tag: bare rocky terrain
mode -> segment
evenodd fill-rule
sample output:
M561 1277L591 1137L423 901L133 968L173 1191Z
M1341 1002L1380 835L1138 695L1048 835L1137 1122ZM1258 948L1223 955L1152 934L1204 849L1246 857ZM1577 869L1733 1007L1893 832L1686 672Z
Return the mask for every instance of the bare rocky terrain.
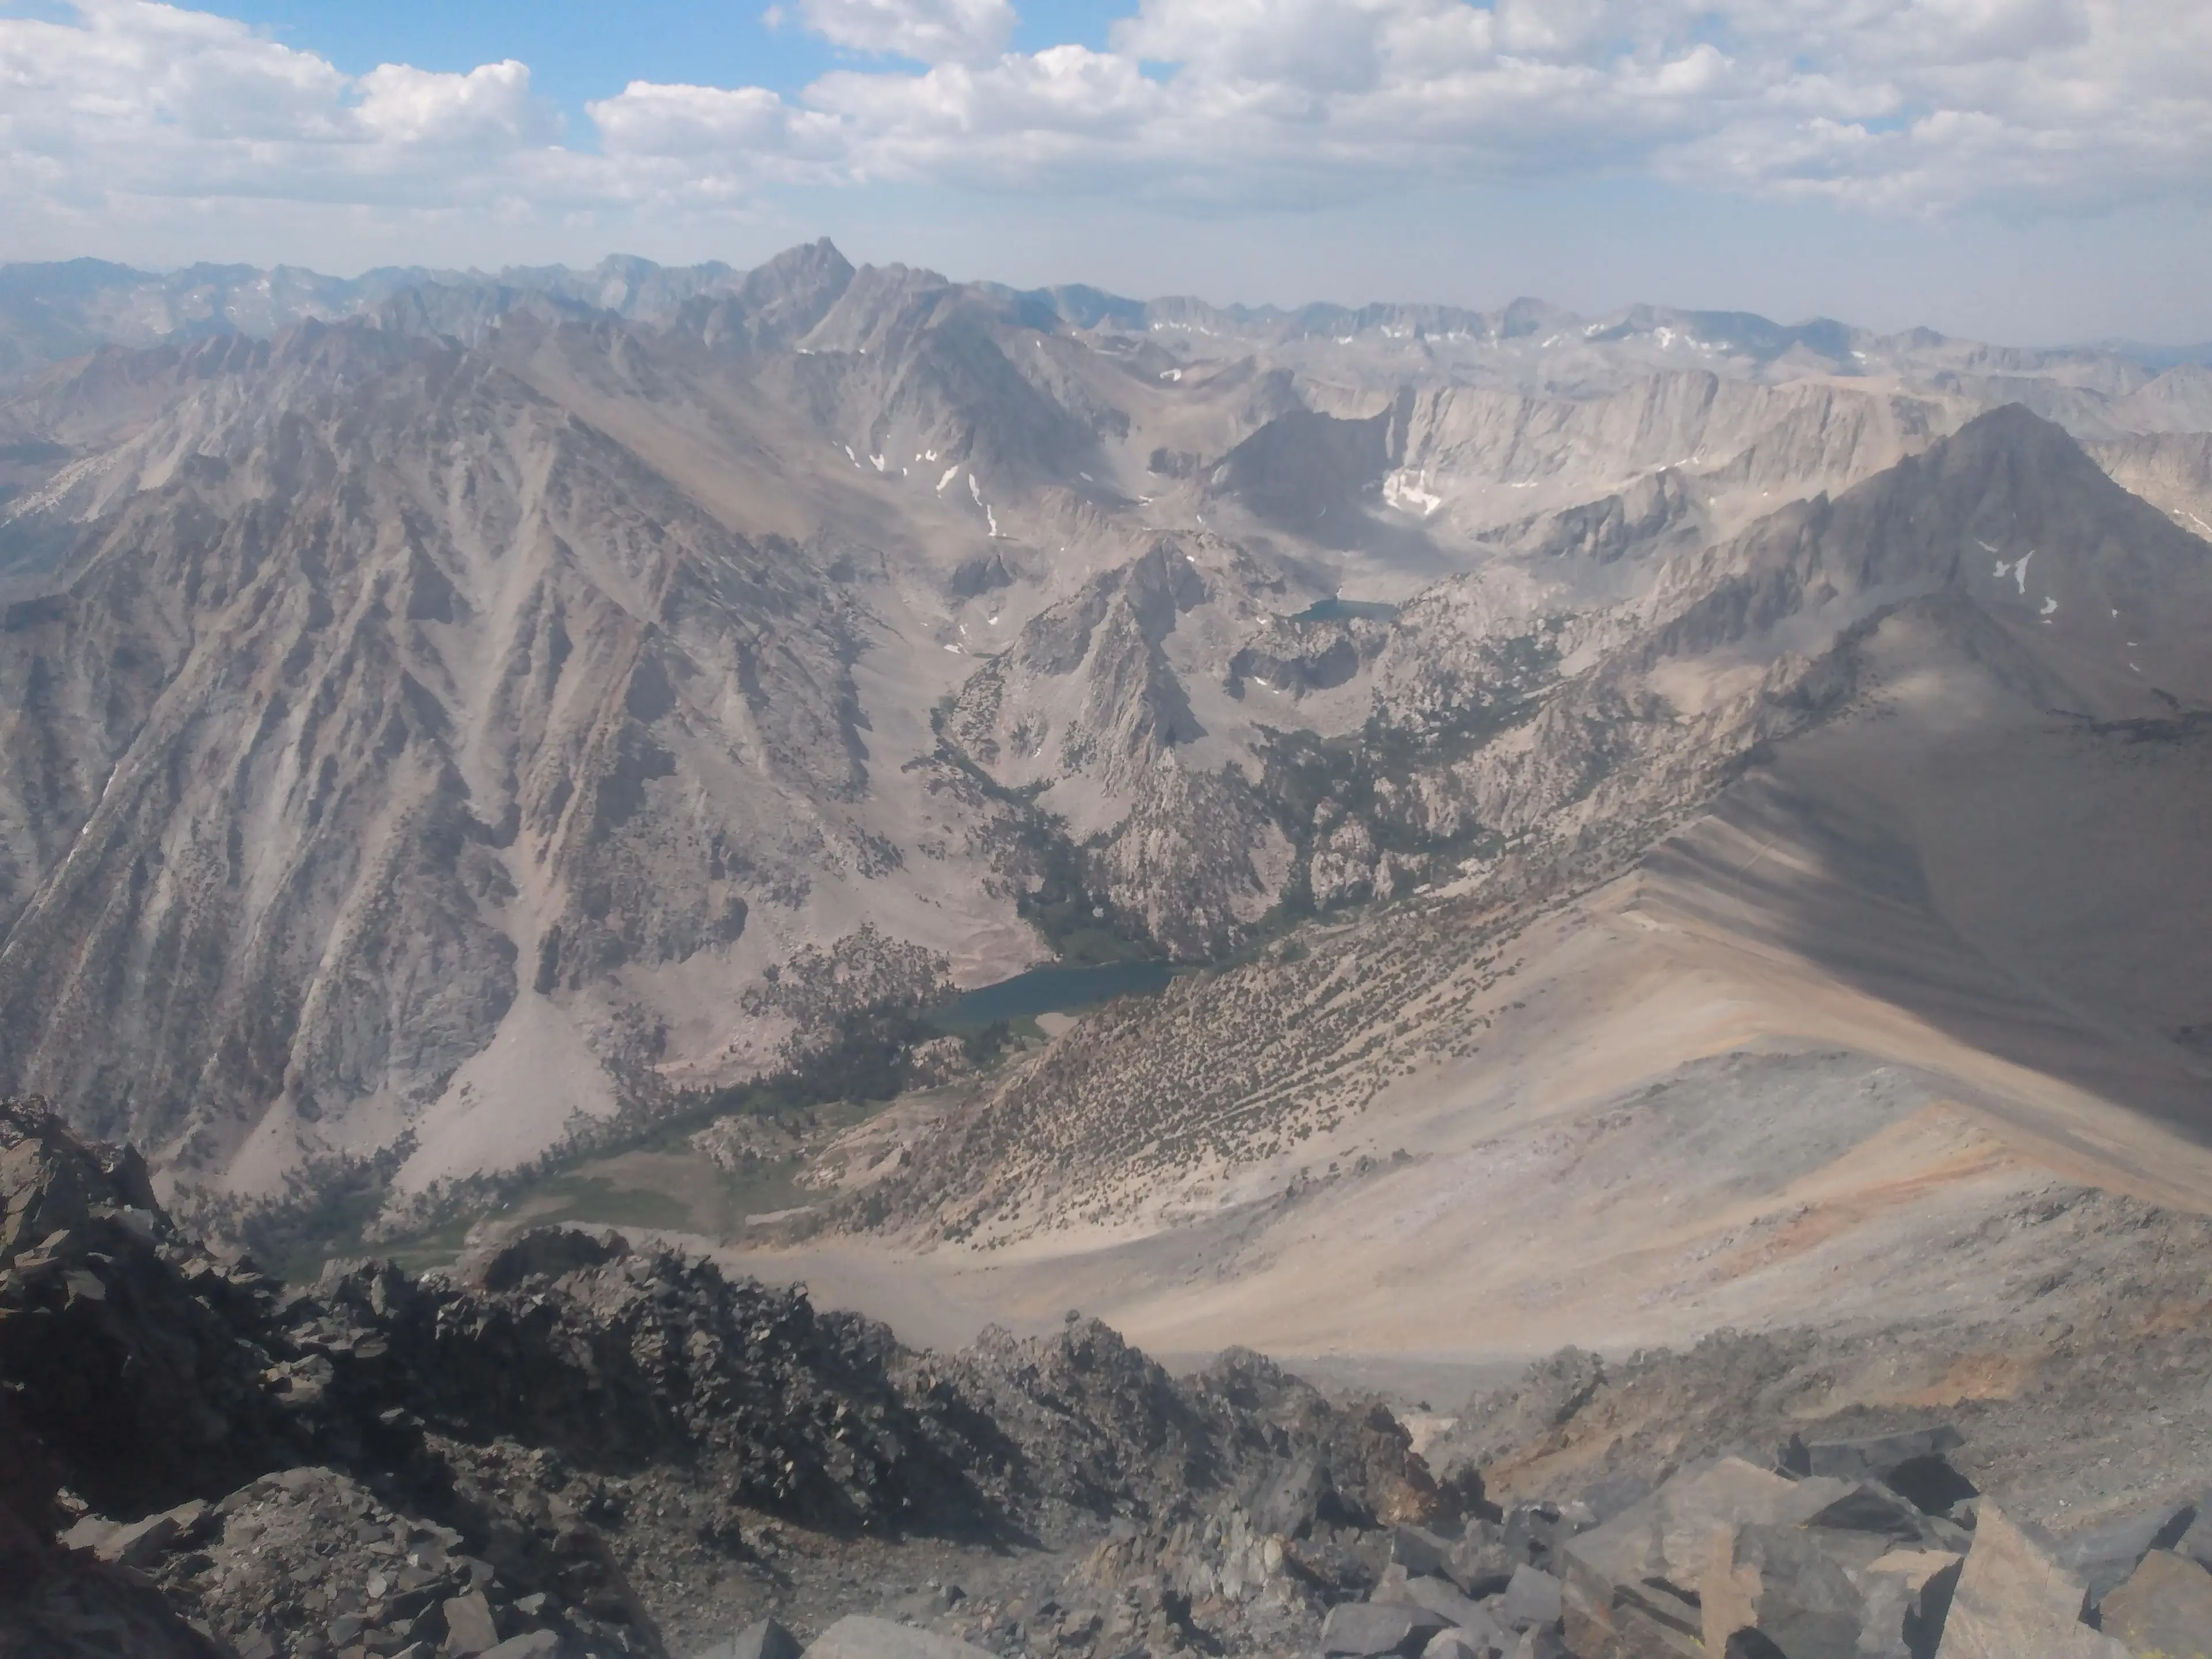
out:
M1002 288L848 262L821 242L753 270L145 274L87 264L0 271L0 1559L25 1652L477 1655L1345 1653L1591 1659L2189 1653L2205 1621L2212 963L2200 826L2212 808L2212 412L2201 367L1651 308L1585 319L1540 305L1266 311ZM1161 992L1018 1020L947 1024L957 994L1050 962L1178 963Z
M772 1072L861 1009L923 1002L1062 953L1221 961L1299 921L1474 882L1512 901L1547 890L1549 866L1615 870L1774 741L1835 713L1855 626L1938 589L2054 605L2080 713L2142 719L2190 695L2187 665L2116 605L2102 641L2089 608L2134 592L2069 587L2044 539L2091 531L2039 507L2004 523L1963 497L1876 569L1859 549L1922 483L1916 455L2033 458L2027 428L1961 429L2004 403L2056 421L2192 535L2201 368L1650 307L1587 320L1527 301L1487 313L1404 306L1284 313L960 284L908 267L854 269L823 242L749 272L617 261L590 273L380 271L354 281L207 266L158 277L90 262L9 270L0 546L10 730L0 799L0 996L7 1077L147 1146L163 1192L211 1214L384 1159L401 1208L699 1091ZM2081 652L2123 656L2137 692L2080 681ZM1978 538L1996 575L1945 572Z
M292 1287L184 1233L161 1207L134 1152L79 1142L39 1103L0 1105L0 1639L24 1656L534 1656L775 1653L917 1659L969 1655L1379 1654L1616 1659L1731 1650L1820 1656L2186 1652L2212 1573L2198 1506L2209 1469L2172 1448L2202 1444L2206 1224L2142 1211L2075 1218L2085 1232L2154 1234L2158 1243L2039 1289L2049 1318L2040 1368L1958 1326L1890 1332L1875 1355L1828 1332L1723 1337L1613 1365L1571 1347L1415 1436L1380 1398L1332 1399L1246 1349L1176 1379L1099 1322L1071 1311L1049 1337L990 1331L954 1353L907 1349L884 1326L606 1231L538 1230L419 1279L384 1261L331 1261L313 1285ZM2008 1401L1961 1402L1942 1384L2012 1361ZM2165 1444L2153 1464L2141 1414L2154 1407Z

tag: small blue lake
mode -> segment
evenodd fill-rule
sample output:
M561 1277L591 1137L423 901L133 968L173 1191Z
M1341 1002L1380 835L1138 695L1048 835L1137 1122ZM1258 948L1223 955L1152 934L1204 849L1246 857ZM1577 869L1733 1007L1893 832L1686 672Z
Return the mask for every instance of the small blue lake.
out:
M1331 598L1318 601L1290 618L1293 622L1320 622L1355 619L1389 621L1399 615L1399 607L1392 604Z
M1031 969L1001 982L970 990L931 1017L933 1024L948 1030L970 1030L994 1023L1052 1012L1074 1012L1126 995L1154 994L1164 989L1179 970L1165 962L1121 962L1087 967L1046 966Z

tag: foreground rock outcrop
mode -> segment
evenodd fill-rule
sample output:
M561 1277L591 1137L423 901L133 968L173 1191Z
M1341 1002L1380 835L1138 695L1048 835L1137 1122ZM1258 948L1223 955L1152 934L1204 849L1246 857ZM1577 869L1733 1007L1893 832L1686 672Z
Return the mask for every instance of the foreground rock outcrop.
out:
M39 1103L0 1103L0 1654L52 1657L656 1659L964 1659L977 1653L1121 1659L1183 1654L1401 1655L1428 1659L1975 1659L2198 1654L2212 1591L2212 1520L2171 1503L2056 1542L1984 1499L1950 1460L1961 1437L1944 1423L1854 1440L1793 1436L1773 1449L1601 1474L1565 1498L1492 1502L1478 1465L1448 1455L1441 1479L1379 1401L1334 1401L1261 1356L1233 1350L1182 1379L1078 1314L1048 1339L990 1334L951 1356L907 1350L882 1326L611 1233L541 1231L420 1277L387 1262L332 1262L313 1287L289 1287L181 1234L155 1202L134 1154L79 1143ZM1601 1364L1571 1352L1535 1369L1512 1403L1492 1403L1485 1433L1571 1419L1605 1388Z

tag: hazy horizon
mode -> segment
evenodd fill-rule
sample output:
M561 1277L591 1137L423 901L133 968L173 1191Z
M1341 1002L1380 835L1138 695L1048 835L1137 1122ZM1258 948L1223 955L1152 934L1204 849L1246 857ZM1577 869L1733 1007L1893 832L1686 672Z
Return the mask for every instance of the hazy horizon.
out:
M2045 345L2113 338L2174 346L2211 340L2212 101L2212 12L2166 0L1793 0L1689 6L1436 0L804 0L755 11L641 0L612 27L594 10L490 0L461 13L418 0L362 9L319 0L234 0L207 10L120 0L0 0L0 260L98 257L150 269L216 261L350 272L380 265L593 264L615 250L676 265L719 258L740 268L825 233L858 262L922 264L958 278L1285 306L1395 300L1490 308L1525 294L1590 315L1638 301Z

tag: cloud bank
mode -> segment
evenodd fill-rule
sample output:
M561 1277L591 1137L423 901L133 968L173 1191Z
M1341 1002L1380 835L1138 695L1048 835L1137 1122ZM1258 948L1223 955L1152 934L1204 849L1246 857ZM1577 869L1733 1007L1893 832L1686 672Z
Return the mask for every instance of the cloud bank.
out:
M1113 28L1108 46L1007 50L1017 17L1007 0L797 0L783 19L864 57L797 91L635 82L585 106L585 131L568 131L514 60L449 75L388 64L357 78L221 15L135 0L81 0L67 21L0 18L0 203L94 214L134 199L287 202L556 216L606 210L714 210L777 185L924 185L1009 194L1101 192L1188 205L1300 205L1456 182L1617 175L1906 215L1973 209L2062 215L2122 203L2212 198L2212 7L2193 0L1146 0Z

